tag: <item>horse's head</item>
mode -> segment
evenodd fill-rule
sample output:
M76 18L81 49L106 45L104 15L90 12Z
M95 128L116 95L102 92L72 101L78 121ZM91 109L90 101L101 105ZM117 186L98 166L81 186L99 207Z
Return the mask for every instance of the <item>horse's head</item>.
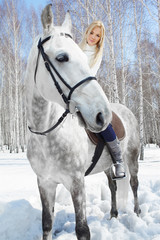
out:
M71 36L71 20L70 15L68 12L62 25L63 26L54 26L53 21L53 15L51 9L51 5L48 5L43 11L41 17L43 28L43 34L39 40L33 47L30 62L30 69L27 70L33 73L27 73L32 75L30 78L30 87L36 88L41 96L47 101L56 102L65 108L68 107L72 112L73 105L80 112L85 122L88 129L94 132L98 132L102 130L107 126L111 119L111 112L109 103L102 89L94 77L91 77L91 73L86 56L79 47L73 40Z

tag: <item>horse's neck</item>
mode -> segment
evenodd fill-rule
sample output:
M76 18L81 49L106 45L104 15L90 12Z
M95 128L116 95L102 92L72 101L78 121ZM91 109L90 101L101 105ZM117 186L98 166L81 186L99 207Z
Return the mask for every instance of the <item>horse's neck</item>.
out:
M54 125L62 115L64 113L65 109L57 103L52 103L47 101L43 98L42 97L35 88L32 93L27 99L28 99L27 104L27 112L28 122L29 126L37 131L43 132L44 131L48 129ZM68 134L72 134L76 135L77 139L79 136L84 135L84 125L82 121L77 116L73 116L69 114L68 114L66 118L60 126L64 126L56 129L59 131L59 135L62 135L63 138L68 138Z
M63 108L62 110L60 106L60 111L56 103L51 103L47 101L35 90L33 93L32 99L30 103L31 104L29 108L28 106L29 115L28 113L29 118L30 119L28 119L30 123L36 130L43 131L45 130L57 121L57 112L63 112Z

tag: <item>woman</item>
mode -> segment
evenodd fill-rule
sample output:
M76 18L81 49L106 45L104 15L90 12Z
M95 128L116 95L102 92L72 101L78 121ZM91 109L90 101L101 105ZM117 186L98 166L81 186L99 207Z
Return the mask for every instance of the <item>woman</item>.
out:
M105 29L103 23L100 21L93 21L88 27L85 32L82 40L80 44L79 43L80 47L88 57L88 62L91 69L93 75L95 76L100 66L102 59L103 49L104 43ZM117 179L125 177L124 164L122 159L122 155L120 147L119 142L113 129L111 124L108 125L108 126L103 132L99 133L103 138L106 143L107 146L111 155L115 169L115 179Z

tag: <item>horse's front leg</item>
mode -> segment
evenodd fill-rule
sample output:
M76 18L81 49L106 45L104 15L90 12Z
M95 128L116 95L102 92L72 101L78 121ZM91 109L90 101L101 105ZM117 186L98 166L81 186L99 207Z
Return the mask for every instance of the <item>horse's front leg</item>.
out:
M54 212L54 208L56 191L57 184L50 182L46 180L46 181L42 179L38 179L38 185L41 199L42 205L42 224L43 236L42 240L52 240L52 228Z
M90 240L90 233L86 218L86 201L85 192L84 181L84 177L81 177L81 179L77 178L73 180L72 186L70 190L74 206L75 211L76 223L76 235L78 240Z

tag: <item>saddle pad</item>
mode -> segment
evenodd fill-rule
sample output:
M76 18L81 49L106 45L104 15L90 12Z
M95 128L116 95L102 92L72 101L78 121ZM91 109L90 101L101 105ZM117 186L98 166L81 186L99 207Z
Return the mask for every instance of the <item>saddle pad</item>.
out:
M117 114L112 111L112 119L111 123L114 130L118 139L119 139L119 141L123 140L125 136L125 131L124 126L121 120L117 115ZM92 142L93 144L97 145L98 141L98 138L95 133L92 132L86 129L86 131L88 135L88 136Z

